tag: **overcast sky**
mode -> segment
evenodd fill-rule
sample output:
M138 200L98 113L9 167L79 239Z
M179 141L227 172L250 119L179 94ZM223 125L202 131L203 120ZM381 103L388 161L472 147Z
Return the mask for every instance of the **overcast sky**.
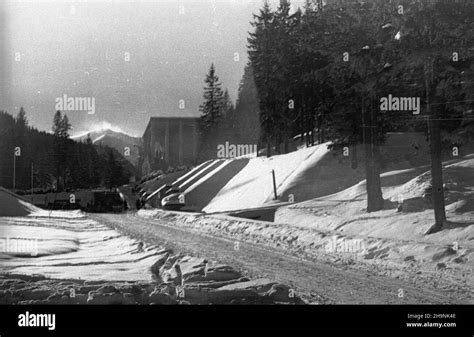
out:
M150 117L162 110L184 113L179 108L179 100L184 100L186 113L198 114L198 108L202 101L203 81L211 62L215 63L217 73L224 87L228 88L234 102L247 57L246 44L252 16L262 6L263 0L151 1L8 1L2 5L0 36L2 41L1 54L2 87L0 101L0 108L14 115L23 106L32 125L42 130L50 130L57 98L66 95L70 97L95 97L96 112L92 115L84 111L67 111L68 116L74 128L73 134L107 123L134 135L142 135ZM234 60L237 52L239 60ZM273 0L273 6L279 1Z

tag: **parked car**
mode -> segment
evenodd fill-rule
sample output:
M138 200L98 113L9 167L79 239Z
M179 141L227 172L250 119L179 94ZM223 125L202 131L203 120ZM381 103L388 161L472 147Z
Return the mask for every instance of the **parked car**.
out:
M173 187L166 191L161 203L162 208L168 210L178 210L182 209L185 205L184 196L179 188Z

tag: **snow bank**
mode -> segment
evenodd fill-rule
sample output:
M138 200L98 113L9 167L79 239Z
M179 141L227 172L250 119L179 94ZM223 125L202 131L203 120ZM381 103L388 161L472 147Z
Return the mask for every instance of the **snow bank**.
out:
M472 270L474 266L474 251L472 247L472 235L454 245L452 240L461 238L467 232L458 229L450 236L442 234L433 242L417 240L403 240L370 236L363 232L358 235L337 230L319 229L314 226L298 226L235 218L223 215L206 215L195 213L168 212L159 210L139 210L138 215L145 218L157 219L161 225L165 223L172 223L174 227L179 227L208 235L224 237L232 240L248 242L271 247L301 257L309 257L333 263L352 264L357 261L358 267L377 271L382 274L395 274L399 277L405 273L411 277L417 272L419 278L432 278L435 272L442 275L443 283L451 285L455 283L462 287L472 288ZM438 282L441 276L434 276ZM313 224L319 220L313 218ZM351 222L350 217L344 221ZM438 239L444 237L444 242Z
M0 304L88 304L93 305L116 304L263 304L305 304L288 286L266 279L260 279L250 280L228 266L208 264L206 260L186 256L170 255L158 260L153 266L156 273L156 279L152 282L111 282L79 280L61 280L49 279L39 276L11 275L0 275Z

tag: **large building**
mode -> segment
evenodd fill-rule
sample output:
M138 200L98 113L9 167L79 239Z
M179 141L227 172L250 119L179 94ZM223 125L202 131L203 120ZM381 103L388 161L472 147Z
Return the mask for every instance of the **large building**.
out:
M143 136L144 162L142 168L142 173L146 174L153 170L161 169L165 169L171 166L190 165L195 163L197 158L198 142L198 117L183 112L178 114L159 113L158 116L151 117Z

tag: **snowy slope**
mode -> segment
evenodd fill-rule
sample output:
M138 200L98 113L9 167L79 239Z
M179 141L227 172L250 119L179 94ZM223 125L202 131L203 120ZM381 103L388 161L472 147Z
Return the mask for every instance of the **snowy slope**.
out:
M1 187L0 188L0 216L26 216L34 212L40 211L40 209L35 206L19 196Z
M447 220L441 231L426 236L426 233L434 223L433 209L429 207L421 207L419 201L425 193L431 179L430 171L407 170L385 173L382 177L384 199L386 200L385 209L369 213L365 212L366 204L366 187L364 181L340 192L281 208L275 213L275 222L296 228L329 232L336 232L345 237L356 237L362 239L366 248L361 254L365 260L375 258L399 262L404 268L409 268L411 264L419 264L427 268L447 268L446 273L460 276L455 270L472 270L474 266L473 260L474 250L474 156L467 156L455 164L444 164L443 173L446 188L445 193ZM411 210L397 211L400 202L415 205ZM404 183L397 185L394 176L403 176ZM474 282L471 274L470 283Z
M327 150L325 145L312 147L303 149L283 155L278 155L268 158L262 157L252 158L244 168L225 185L203 210L206 212L213 212L252 208L261 206L273 199L273 188L272 175L271 170L275 171L277 190L278 196L290 183L292 178L307 167L315 164L323 157Z

